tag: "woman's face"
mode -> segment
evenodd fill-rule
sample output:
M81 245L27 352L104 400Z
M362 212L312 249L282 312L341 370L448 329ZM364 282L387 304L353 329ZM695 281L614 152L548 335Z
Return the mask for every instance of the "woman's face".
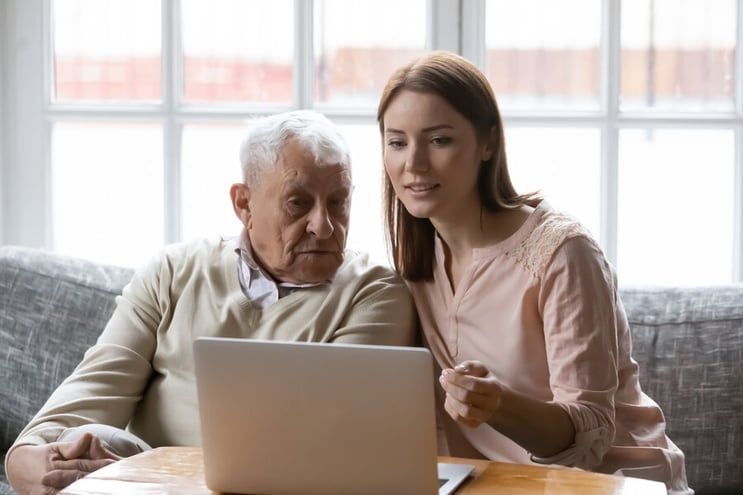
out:
M383 157L385 170L397 195L412 216L443 221L455 221L476 211L479 215L480 204L476 185L480 163L493 155L488 143L479 143L473 125L437 94L416 92L404 90L392 99L383 115Z

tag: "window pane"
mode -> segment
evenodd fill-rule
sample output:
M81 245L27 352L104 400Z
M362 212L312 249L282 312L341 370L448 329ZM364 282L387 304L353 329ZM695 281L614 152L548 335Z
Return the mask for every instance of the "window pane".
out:
M58 101L158 101L160 97L161 6L159 1L145 0L53 0L53 45L55 78L52 96Z
M619 176L618 268L620 284L697 285L730 283L732 279L734 152L734 136L732 131L695 129L691 130L625 130L620 133Z
M551 0L488 0L485 4L485 41L487 50L486 73L494 88L503 109L532 110L566 109L571 110L598 109L599 103L601 2L594 0L565 0L558 2Z
M182 0L182 27L184 84L183 91L184 100L191 102L256 102L289 104L292 100L293 88L294 19L293 0Z
M622 46L621 109L626 110L647 109L670 110L734 111L735 96L736 0L624 0L622 4L622 21L621 40Z
M239 157L240 143L246 132L247 125L188 124L184 127L182 139L182 194L181 198L182 226L182 238L189 239L200 236L237 236L241 230L241 225L232 208L229 191L231 184L243 181Z
M162 133L159 126L147 124L59 123L54 124L52 138L52 215L54 229L53 240L55 250L65 254L87 258L100 262L132 266L138 266L151 257L163 244L163 190Z
M347 243L347 247L354 250L369 253L371 258L380 263L389 265L386 249L383 226L383 207L382 196L383 173L379 132L377 125L340 125L341 130L351 149L353 182L354 186L349 234Z
M395 69L424 52L426 39L426 0L401 1L397 0L317 0L314 4L315 22L315 98L320 103L345 106L375 108L387 79Z
M568 214L581 221L598 239L600 218L600 132L595 129L572 129L526 128L506 127L506 141L509 169L514 186L519 193L539 191L555 209Z

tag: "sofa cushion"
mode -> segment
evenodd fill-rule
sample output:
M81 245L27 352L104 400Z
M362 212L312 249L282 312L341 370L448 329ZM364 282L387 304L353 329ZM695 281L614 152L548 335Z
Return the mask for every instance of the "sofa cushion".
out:
M621 294L632 330L633 340L633 355L640 365L640 381L644 391L662 407L666 417L668 436L685 452L687 476L690 485L700 495L711 493L743 493L743 345L743 285L735 286L696 288L623 288Z
M20 432L62 380L71 372L81 359L86 349L95 341L114 309L115 297L132 276L131 269L99 265L88 261L60 256L34 249L5 246L0 248L0 374L3 382L0 386L0 462L4 461L5 453ZM0 493L12 493L5 483L4 468L0 480Z

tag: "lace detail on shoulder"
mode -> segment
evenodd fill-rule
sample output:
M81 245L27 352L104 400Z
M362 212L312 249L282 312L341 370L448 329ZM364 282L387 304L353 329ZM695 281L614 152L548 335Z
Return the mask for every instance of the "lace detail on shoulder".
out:
M595 244L592 234L579 222L569 216L559 212L550 211L545 213L540 222L529 235L513 250L505 254L514 259L529 273L536 278L540 275L558 247L567 239L579 236L584 236L591 242Z

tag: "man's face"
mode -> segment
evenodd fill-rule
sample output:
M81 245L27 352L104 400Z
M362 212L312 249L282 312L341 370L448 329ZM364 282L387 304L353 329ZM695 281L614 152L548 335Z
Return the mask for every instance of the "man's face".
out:
M244 217L254 255L261 264L277 281L295 283L317 283L331 279L344 260L344 251L349 221L352 186L350 172L345 165L317 165L312 155L294 140L290 140L279 153L277 164L263 175L255 190L248 187L248 212Z

